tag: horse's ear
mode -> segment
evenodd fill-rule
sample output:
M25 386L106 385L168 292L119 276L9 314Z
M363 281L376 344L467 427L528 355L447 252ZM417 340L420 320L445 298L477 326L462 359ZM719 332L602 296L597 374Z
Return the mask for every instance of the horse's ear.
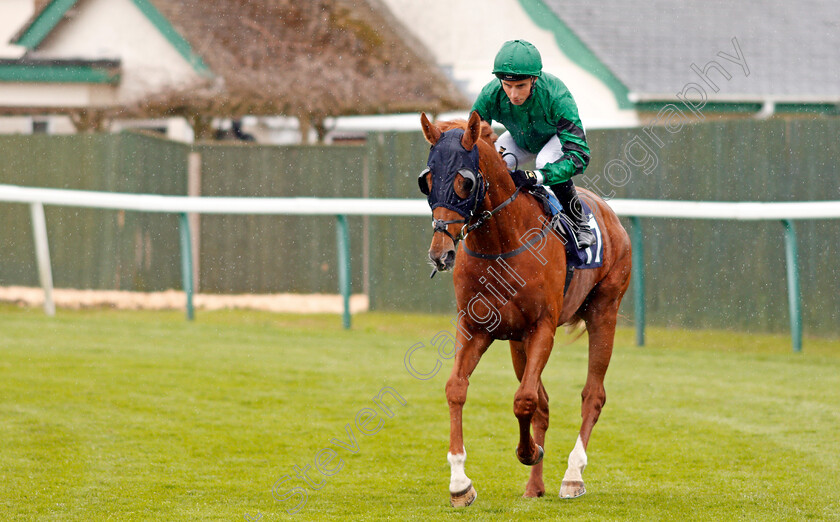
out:
M435 145L438 141L442 133L437 127L430 122L425 113L421 113L421 125L425 138L431 145Z
M472 149L479 138L481 134L481 119L476 111L473 111L470 115L465 133L464 134L461 141L463 147L468 151Z

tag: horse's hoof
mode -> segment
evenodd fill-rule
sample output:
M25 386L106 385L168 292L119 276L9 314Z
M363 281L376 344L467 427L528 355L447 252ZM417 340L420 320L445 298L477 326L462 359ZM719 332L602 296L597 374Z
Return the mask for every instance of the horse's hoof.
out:
M539 498L544 496L545 495L545 491L544 489L538 490L530 490L526 489L526 490L523 494L523 498Z
M536 444L537 450L537 455L534 461L532 462L527 461L522 458L519 453L519 448L517 445L516 451L516 455L519 461L523 464L529 466L533 466L540 463L543 459L544 455L544 449L540 446Z
M571 499L579 497L586 493L586 490L583 481L573 480L567 481L562 481L559 496L564 499Z
M464 491L457 493L450 493L450 503L452 507L466 507L471 505L477 497L477 493L471 483Z

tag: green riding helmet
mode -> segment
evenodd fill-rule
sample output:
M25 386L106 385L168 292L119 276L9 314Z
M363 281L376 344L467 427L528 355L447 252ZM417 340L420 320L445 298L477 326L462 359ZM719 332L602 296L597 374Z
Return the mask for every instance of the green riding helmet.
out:
M501 80L514 81L525 79L529 77L538 77L541 75L542 63L541 57L539 52L534 45L524 40L514 40L505 42L495 57L493 73Z

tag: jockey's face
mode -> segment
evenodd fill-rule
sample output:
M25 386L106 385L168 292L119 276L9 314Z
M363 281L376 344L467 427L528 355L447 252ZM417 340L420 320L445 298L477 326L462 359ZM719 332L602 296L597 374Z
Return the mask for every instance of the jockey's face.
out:
M502 80L501 83L504 91L513 105L522 105L527 100L531 93L533 85L537 78L532 77L524 80L512 81Z

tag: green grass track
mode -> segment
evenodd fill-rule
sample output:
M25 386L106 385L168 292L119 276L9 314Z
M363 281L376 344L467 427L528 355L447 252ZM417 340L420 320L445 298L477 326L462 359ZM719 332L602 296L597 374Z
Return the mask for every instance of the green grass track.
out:
M448 316L369 314L355 315L353 330L342 330L339 316L285 315L245 311L202 312L190 323L178 312L63 310L50 319L40 310L0 305L0 520L169 520L705 520L840 520L840 341L806 338L802 354L792 354L788 337L713 331L648 329L648 347L634 347L631 328L620 329L606 384L608 400L589 447L585 497L569 501L557 497L568 454L575 443L586 364L585 338L569 344L561 331L543 378L551 399L551 424L546 441L545 499L521 499L528 471L514 456L518 428L511 409L516 384L506 343L492 345L471 380L464 420L468 473L480 495L472 507L456 511L448 506L448 412L443 387L452 361L438 357L434 334L453 329ZM405 369L405 354L414 346L411 367L431 378L418 380Z

